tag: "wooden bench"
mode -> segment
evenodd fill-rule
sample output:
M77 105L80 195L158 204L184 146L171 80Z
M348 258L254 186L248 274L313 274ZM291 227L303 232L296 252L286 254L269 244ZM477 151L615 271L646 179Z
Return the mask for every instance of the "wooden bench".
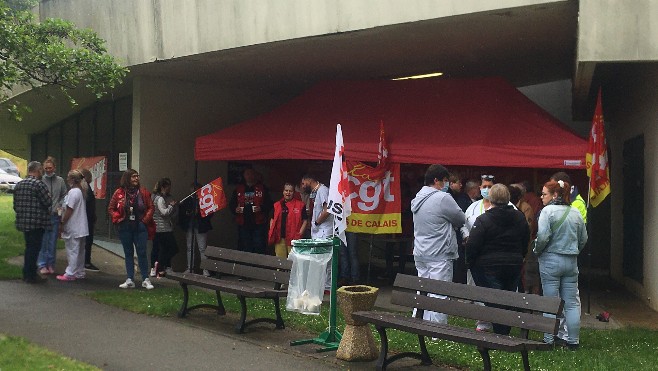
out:
M408 357L419 359L425 366L432 363L427 350L424 337L432 337L476 346L482 357L485 370L491 370L489 350L498 350L521 353L525 370L529 370L528 350L550 350L554 347L541 341L532 340L528 338L530 330L557 335L560 319L544 317L543 313L560 316L563 309L563 302L560 298L498 290L399 274L395 280L390 303L411 308L418 308L416 317L400 314L375 311L357 312L353 314L354 318L373 324L381 337L381 346L380 355L376 365L378 370L385 370L387 365L401 358ZM474 329L428 321L422 318L424 309L464 318L480 320L520 328L520 336L508 336L485 332L479 332ZM420 353L406 352L387 358L388 346L386 328L401 330L418 335ZM427 293L447 296L450 300L426 296ZM499 307L476 305L471 301L478 301Z
M236 295L241 305L240 319L236 327L237 333L243 333L247 326L260 322L267 322L275 324L277 329L285 328L281 315L280 298L287 296L287 289L281 289L282 284L288 284L292 262L287 260L276 257L216 247L208 246L205 252L207 259L201 261L200 268L216 273L217 277L206 277L200 274L188 273L173 273L167 274L167 278L178 281L183 289L183 303L177 315L182 318L186 316L189 311L199 308L211 308L216 309L219 315L225 315L225 309L222 302L221 292L231 293ZM259 318L246 322L247 313L246 298L272 299L274 306L276 318ZM196 286L214 290L217 298L217 305L211 304L200 304L188 308L189 291L188 293L188 285Z

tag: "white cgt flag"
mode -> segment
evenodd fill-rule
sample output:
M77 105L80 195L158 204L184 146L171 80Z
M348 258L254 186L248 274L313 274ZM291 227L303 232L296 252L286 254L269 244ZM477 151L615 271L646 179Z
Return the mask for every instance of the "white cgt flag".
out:
M351 204L349 198L349 184L347 170L347 166L344 157L344 149L341 125L337 123L336 142L336 147L331 176L327 209L330 214L334 215L334 236L338 236L342 242L346 244L346 240L345 231L347 227L347 218L351 213Z

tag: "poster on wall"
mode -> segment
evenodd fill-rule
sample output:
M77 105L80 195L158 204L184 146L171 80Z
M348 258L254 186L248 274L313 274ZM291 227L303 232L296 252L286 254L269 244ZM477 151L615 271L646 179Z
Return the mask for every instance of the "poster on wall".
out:
M94 192L96 199L105 199L106 195L107 179L107 158L103 156L96 157L73 158L71 162L71 170L76 169L88 169L92 175L90 186Z
M400 177L400 164L390 164L388 169L383 176L377 176L375 169L361 163L348 163L348 174L352 212L348 219L347 232L353 232L375 234L402 233L401 220Z

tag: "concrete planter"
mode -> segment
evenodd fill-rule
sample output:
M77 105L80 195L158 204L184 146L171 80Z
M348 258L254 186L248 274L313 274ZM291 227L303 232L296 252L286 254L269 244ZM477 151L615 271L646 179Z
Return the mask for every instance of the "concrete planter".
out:
M354 319L351 314L358 311L368 311L372 309L377 298L378 288L362 285L344 286L337 290L337 298L338 306L346 322L346 326L336 354L337 358L347 361L370 361L378 358L379 350L371 330L367 324Z

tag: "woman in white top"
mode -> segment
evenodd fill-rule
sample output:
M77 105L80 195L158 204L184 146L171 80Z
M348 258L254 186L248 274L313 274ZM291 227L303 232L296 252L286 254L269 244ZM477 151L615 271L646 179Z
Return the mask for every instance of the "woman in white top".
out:
M82 174L79 170L73 170L68 173L67 182L70 188L65 199L65 210L62 217L61 224L62 239L64 240L68 263L65 273L56 277L59 281L73 281L77 279L81 279L85 277L84 261L85 256L84 249L86 237L89 233L87 219L85 200L88 186Z
M157 260L158 264L158 272L156 272L159 276L163 276L167 273L171 272L171 261L173 256L177 254L178 248L176 240L173 233L174 221L177 216L178 208L178 204L170 194L172 185L169 178L161 178L155 186L153 195L154 211L153 218L156 225L156 231L153 245L158 247L159 252Z

